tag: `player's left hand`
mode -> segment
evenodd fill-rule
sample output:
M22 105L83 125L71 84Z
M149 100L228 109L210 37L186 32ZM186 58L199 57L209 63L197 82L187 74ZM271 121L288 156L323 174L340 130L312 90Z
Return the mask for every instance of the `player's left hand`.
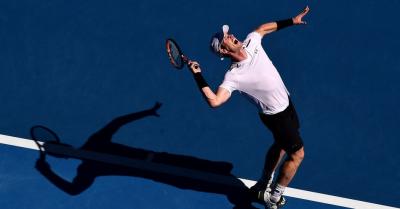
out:
M295 17L293 19L293 24L297 25L302 24L307 24L307 22L302 20L302 19L309 11L310 9L307 5L304 10L299 14Z

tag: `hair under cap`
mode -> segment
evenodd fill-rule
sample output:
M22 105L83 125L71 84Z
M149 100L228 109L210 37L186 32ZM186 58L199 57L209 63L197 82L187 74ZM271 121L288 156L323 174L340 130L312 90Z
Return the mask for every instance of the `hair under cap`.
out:
M211 51L220 57L222 57L220 52L221 46L224 36L228 33L229 29L229 26L227 25L223 25L222 28L222 30L214 34L211 39L210 47Z

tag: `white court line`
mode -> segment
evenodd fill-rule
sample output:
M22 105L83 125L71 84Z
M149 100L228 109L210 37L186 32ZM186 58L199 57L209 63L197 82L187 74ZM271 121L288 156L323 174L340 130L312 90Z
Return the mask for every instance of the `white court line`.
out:
M292 188L286 188L285 193L283 193L287 196L300 199L312 201L322 203L338 206L357 209L398 209L398 208L381 205L376 204L367 202L360 201L352 199L346 198L330 195L303 190ZM249 187L255 184L255 181L243 179L238 178L248 187Z
M284 191L286 196L295 198L317 202L327 204L349 208L360 209L400 209L398 208L392 207L366 202L336 196L313 192L292 188L288 188ZM29 149L38 150L36 143L32 140L9 136L0 134L0 143L3 144ZM110 161L110 157L113 158L112 156L107 156L103 155L101 156L97 153L91 153L87 152L80 155L83 157L91 158L95 157L106 161ZM255 184L255 181L251 180L243 179L239 178L248 188ZM144 166L150 169L154 169L153 167L147 166L148 162L142 163L138 161L132 161L128 163L133 163L140 166L144 167ZM208 177L213 177L210 179L218 179L218 181L224 181L220 176L212 175L208 174ZM165 165L162 169L170 170L171 167ZM196 175L192 172L189 173Z

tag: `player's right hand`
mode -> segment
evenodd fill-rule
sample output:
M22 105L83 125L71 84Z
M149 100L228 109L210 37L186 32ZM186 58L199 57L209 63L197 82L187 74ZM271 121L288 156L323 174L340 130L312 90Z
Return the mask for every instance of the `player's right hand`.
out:
M201 72L200 65L197 61L192 61L191 59L188 63L189 68L192 72L193 73L197 73Z

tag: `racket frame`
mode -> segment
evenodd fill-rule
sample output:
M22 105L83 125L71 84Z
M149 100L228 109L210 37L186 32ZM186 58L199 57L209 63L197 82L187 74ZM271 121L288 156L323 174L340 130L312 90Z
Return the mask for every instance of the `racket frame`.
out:
M35 135L35 129L42 129L49 133L56 138L55 139L53 142L58 143L60 143L60 140L58 136L55 132L44 126L40 125L36 125L36 126L31 127L30 132L31 137L34 142L35 142L38 147L40 154L40 156L41 158L45 156L46 154L46 152L43 145L38 142L44 143L48 143L50 142L43 141L39 141L37 137Z
M183 53L181 49L175 40L171 38L168 38L166 41L166 48L169 59L172 65L177 69L182 69L184 66L184 64L187 64L189 60ZM173 57L171 53L171 52L170 41L173 45L174 44L178 51L178 54L181 60L182 65L176 65Z

